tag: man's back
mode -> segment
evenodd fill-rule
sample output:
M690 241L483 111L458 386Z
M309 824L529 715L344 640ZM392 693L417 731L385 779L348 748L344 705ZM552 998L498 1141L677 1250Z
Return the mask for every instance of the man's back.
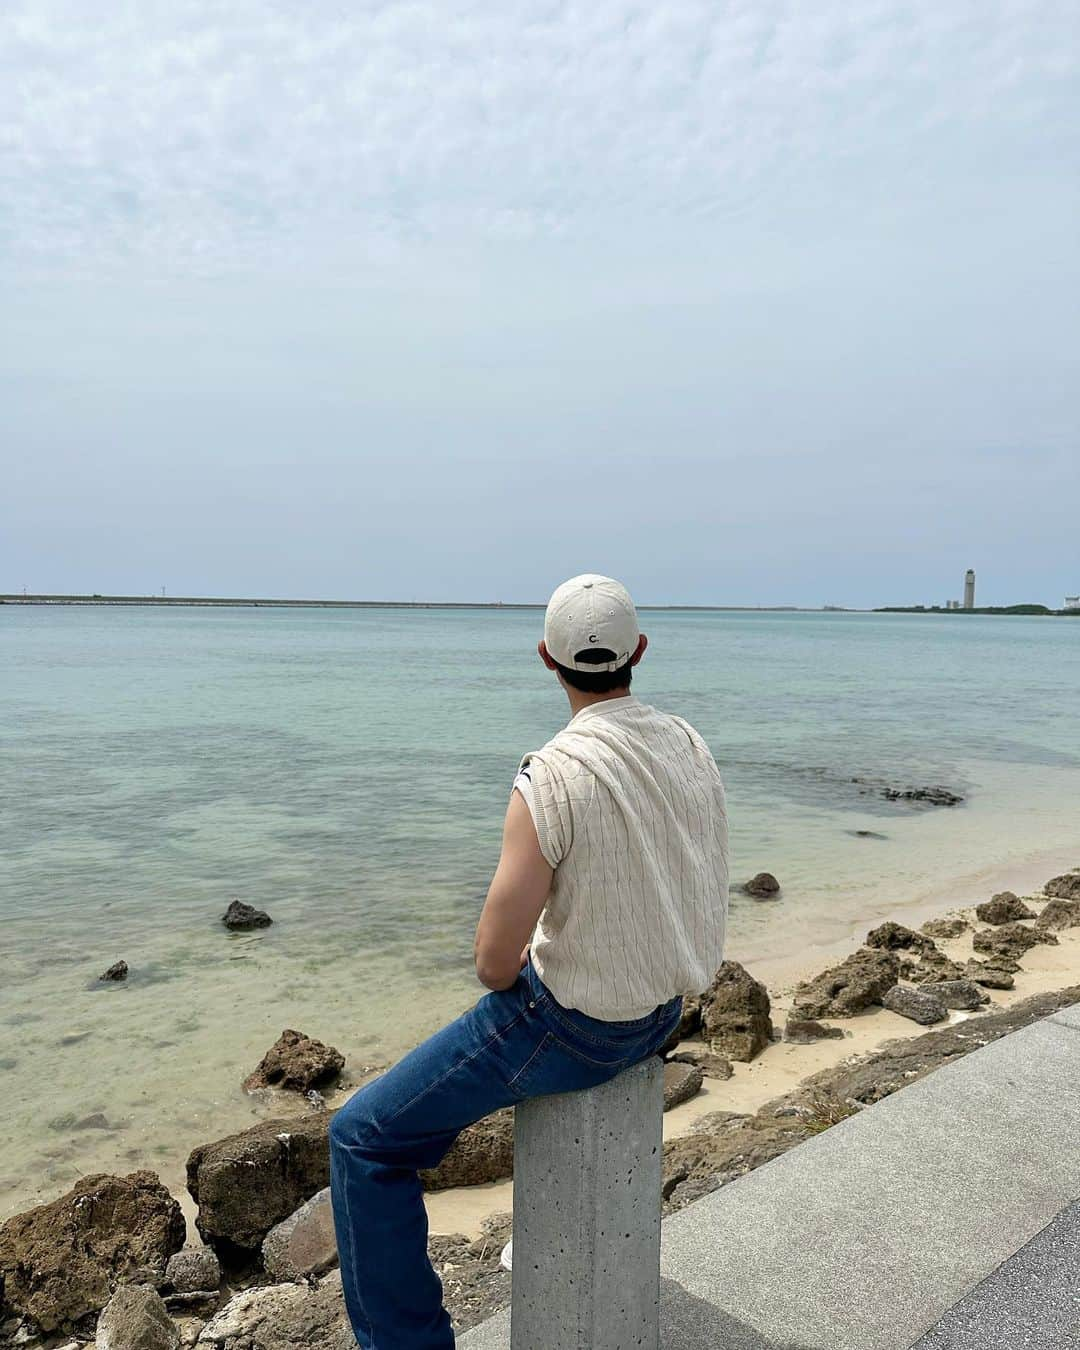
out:
M554 869L552 889L531 942L532 960L542 979L560 1003L606 1021L639 1018L675 995L698 993L707 987L723 957L728 895L728 836L724 790L717 766L703 739L688 723L628 695L594 703L579 711L543 748L524 757L521 766L531 779L533 815L542 854Z

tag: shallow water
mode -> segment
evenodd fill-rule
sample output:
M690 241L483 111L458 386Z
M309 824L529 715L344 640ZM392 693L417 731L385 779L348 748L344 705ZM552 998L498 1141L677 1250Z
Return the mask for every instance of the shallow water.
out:
M479 992L471 971L471 934L498 851L502 811L520 754L542 743L569 715L563 695L533 652L543 616L537 611L3 608L0 612L0 1057L5 1143L0 1169L0 1216L63 1190L82 1172L147 1165L172 1175L192 1146L266 1114L238 1085L283 1027L292 1026L339 1046L353 1065L392 1058L466 1005ZM642 616L652 642L634 685L640 697L688 717L712 745L728 786L735 878L771 869L784 883L780 901L733 900L730 954L748 960L798 953L960 875L1080 841L1080 723L1073 712L1080 681L1080 623L1064 619L653 611ZM855 777L912 785L944 783L968 798L960 808L922 809L866 795ZM233 894L270 911L275 925L254 935L228 935L218 919ZM104 987L95 977L122 956L133 971L125 985ZM110 1128L72 1128L99 1110Z

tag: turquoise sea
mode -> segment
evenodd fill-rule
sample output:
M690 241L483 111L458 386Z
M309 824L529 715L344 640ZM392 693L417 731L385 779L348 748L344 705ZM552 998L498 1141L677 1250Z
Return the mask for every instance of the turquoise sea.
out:
M6 1146L0 1164L0 1217L64 1189L82 1172L149 1166L177 1178L189 1149L267 1112L238 1085L285 1026L338 1045L353 1068L397 1056L479 993L471 969L472 931L498 851L502 813L520 754L539 745L568 718L566 699L535 653L541 610L6 607L0 607L0 1078ZM709 741L727 781L735 879L768 868L782 880L782 898L769 904L733 898L730 953L745 962L796 960L907 904L971 886L997 868L1080 844L1080 622L1059 619L809 613L644 611L641 624L652 640L633 687L640 697L689 718ZM908 787L940 783L966 796L962 807L926 809L869 795L862 778ZM219 919L232 895L270 911L274 926L252 935L228 935ZM126 985L102 986L95 977L119 957L132 968ZM77 1125L101 1111L106 1127Z

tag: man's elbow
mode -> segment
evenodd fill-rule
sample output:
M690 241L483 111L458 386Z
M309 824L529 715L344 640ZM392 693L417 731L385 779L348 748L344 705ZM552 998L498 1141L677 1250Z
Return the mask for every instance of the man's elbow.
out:
M517 979L520 971L520 955L514 961L509 961L497 953L490 953L479 947L475 953L475 965L477 977L484 986L493 991L500 992L511 988Z

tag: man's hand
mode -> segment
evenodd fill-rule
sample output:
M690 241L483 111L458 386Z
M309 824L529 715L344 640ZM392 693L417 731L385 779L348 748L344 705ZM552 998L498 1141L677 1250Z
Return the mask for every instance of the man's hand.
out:
M474 953L478 978L491 990L505 990L513 985L528 956L531 935L549 894L554 871L541 853L531 814L523 796L516 790L511 793L504 824L502 853L477 926Z

